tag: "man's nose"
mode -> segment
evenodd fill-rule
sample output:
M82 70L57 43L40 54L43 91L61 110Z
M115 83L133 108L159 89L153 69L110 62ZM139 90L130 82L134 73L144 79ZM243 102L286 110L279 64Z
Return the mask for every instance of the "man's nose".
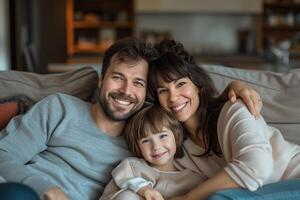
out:
M131 90L131 85L127 82L125 82L121 85L120 90L121 92L125 94L130 94Z

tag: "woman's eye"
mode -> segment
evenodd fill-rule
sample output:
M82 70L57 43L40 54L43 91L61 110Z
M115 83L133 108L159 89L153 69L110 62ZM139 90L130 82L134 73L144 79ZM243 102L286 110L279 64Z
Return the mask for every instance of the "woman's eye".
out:
M161 89L157 90L158 95L159 94L162 94L166 92L168 90L164 89Z
M185 82L180 82L176 85L179 87L181 87L187 83Z

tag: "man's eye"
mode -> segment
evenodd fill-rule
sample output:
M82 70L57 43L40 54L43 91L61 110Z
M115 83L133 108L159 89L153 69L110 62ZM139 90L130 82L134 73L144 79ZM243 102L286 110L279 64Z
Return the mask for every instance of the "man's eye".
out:
M138 82L133 83L137 86L140 87L145 87L145 84L142 82L137 81Z
M115 80L123 80L123 78L119 76L113 76L112 78Z

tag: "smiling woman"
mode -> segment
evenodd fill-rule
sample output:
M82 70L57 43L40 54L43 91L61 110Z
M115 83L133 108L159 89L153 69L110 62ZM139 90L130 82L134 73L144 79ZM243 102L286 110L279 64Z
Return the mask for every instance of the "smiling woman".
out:
M278 129L268 126L262 116L256 117L250 114L243 101L238 100L233 104L225 99L215 95L216 91L211 79L204 69L200 67L195 63L194 59L184 48L181 43L171 40L165 40L156 46L161 55L154 63L154 67L150 70L151 78L149 82L151 92L154 96L155 102L159 103L165 109L173 113L177 120L181 122L186 131L188 138L184 141L183 146L185 152L185 156L177 161L182 165L188 168L193 169L206 176L207 180L203 182L199 182L197 186L184 195L172 199L181 200L186 199L193 200L206 198L215 192L225 189L243 188L247 191L255 191L266 184L280 182L278 181L300 178L300 146L286 141ZM257 102L261 103L260 97ZM300 197L297 193L295 198Z

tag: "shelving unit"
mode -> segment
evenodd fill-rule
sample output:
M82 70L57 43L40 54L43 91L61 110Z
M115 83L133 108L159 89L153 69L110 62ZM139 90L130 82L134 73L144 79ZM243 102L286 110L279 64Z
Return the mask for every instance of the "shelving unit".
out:
M67 46L68 62L78 61L77 57L101 56L105 51L115 40L130 36L134 36L136 31L135 29L136 25L136 17L134 0L111 1L109 0L67 0L66 9L66 20Z
M291 38L298 32L300 31L300 1L292 0L265 0L263 6L263 12L261 22L261 31L259 37L259 41L260 50L264 51L271 46L279 44L278 43ZM300 55L300 42L296 42L291 46L291 51L296 55Z

